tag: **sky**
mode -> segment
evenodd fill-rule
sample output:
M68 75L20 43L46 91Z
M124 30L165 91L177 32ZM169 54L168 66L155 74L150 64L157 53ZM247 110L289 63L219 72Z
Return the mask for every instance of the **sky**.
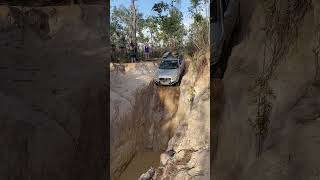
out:
M152 11L152 8L154 4L160 2L161 0L137 0L137 5L138 11L143 13L144 17L151 15L156 15L156 12ZM177 6L183 14L183 22L187 28L192 23L192 19L188 9L191 5L190 0L181 0L181 1ZM111 0L111 5L110 3L111 9L115 6L120 7L118 6L122 5L126 7L129 7L131 3L131 0ZM169 3L172 1L170 0L163 0L165 2Z

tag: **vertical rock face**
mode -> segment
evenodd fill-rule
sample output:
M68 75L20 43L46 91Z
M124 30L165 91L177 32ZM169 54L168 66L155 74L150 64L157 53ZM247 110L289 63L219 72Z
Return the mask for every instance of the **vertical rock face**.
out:
M205 180L210 179L210 97L209 84L210 80L209 75L209 54L202 51L197 54L191 62L188 62L189 65L186 73L181 82L180 89L180 95L177 112L176 112L172 121L172 125L175 127L172 133L173 135L170 139L165 152L160 155L161 164L152 176L153 179L174 179L178 180L185 179L201 179ZM147 173L140 177L142 179Z
M143 151L147 149L155 151L161 151L165 150L172 129L171 124L171 120L177 109L177 103L179 99L179 90L175 87L158 87L154 85L153 80L154 75L157 65L153 63L139 63L135 64L111 64L110 84L111 92L110 110L111 144L111 178L116 179L120 177L120 175L134 156L139 151Z
M257 1L253 11L251 19L247 19L249 32L243 38L242 42L233 49L223 83L224 102L220 119L214 119L214 122L220 121L216 138L218 142L212 170L215 179L224 180L247 179L272 180L299 179L317 179L319 175L320 160L317 153L320 147L317 140L320 136L319 131L320 94L319 83L319 23L319 9L320 5L318 1L277 1L270 0L266 1ZM245 7L245 3L240 6Z
M76 6L54 6L34 8L0 6L0 52L1 56L0 67L0 94L1 98L0 105L0 159L0 179L84 179L106 179L107 145L107 109L106 100L104 63L107 54L104 42L103 25L106 21L104 6L94 5L80 7Z

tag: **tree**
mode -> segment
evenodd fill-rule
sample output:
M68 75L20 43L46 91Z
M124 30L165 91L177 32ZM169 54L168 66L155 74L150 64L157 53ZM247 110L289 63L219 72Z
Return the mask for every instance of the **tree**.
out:
M145 21L144 23L143 15L142 13L138 13L136 9L134 3L129 9L123 6L118 7L114 7L112 12L111 19L111 29L112 33L124 35L126 39L130 42L136 43L137 41L137 33L139 33L140 39L142 38L143 40L143 35L142 31L144 27Z
M129 29L131 25L130 18L130 11L126 8L122 6L118 7L114 7L111 15L110 34L112 43L120 46L124 46L120 43L120 40L127 39L128 39L130 34Z
M143 15L142 13L138 13L137 16L136 34L136 42L140 42L144 43L148 42L149 39L148 38L144 36L143 31L146 27L146 21L147 20L143 19Z
M175 7L173 3L177 1L172 1L171 5L168 4L162 1L160 2L155 4L152 9L159 14L158 15L157 17L154 17L159 25L159 29L160 31L158 35L167 45L167 47L174 48L176 48L183 43L183 38L186 33L184 26L182 22L183 15L181 11L176 7Z
M137 12L135 2L137 0L131 0L131 4L130 8L131 12L132 23L130 27L131 28L130 33L131 33L130 36L130 42L133 42L135 45L137 42L136 38L137 30Z
M194 20L190 27L189 32L189 41L191 41L194 46L198 49L203 49L209 46L209 19L208 12L206 12L206 17L203 16L201 12L206 11L208 6L209 1L207 0L191 0L191 7L189 8L189 12L190 12Z
M111 16L110 31L110 38L111 42L114 47L115 51L118 51L117 48L122 50L120 51L118 55L120 56L124 56L126 54L125 49L130 42L136 44L140 42L144 43L149 41L148 37L145 37L143 31L145 28L146 20L143 19L143 14L138 12L136 5L136 0L131 0L131 4L128 8L123 6L115 7L112 10Z
M150 36L150 38L151 44L152 46L155 41L155 36L157 32L158 34L158 26L157 22L155 18L151 16L149 16L145 21L145 28L149 30Z

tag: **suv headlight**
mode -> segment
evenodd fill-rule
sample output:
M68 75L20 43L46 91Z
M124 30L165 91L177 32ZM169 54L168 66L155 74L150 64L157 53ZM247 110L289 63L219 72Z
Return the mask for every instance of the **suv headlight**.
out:
M157 82L158 78L158 74L155 74L154 76L154 80L156 80Z
M177 81L179 76L180 75L178 75L174 76L171 80L173 81Z

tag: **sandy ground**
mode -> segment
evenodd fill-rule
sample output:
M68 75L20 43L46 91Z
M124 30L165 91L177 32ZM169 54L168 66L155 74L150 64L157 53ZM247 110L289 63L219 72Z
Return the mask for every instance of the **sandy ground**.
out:
M209 140L210 134L210 103L209 80L209 66L208 66L209 53L200 52L194 60L195 64L190 63L182 80L179 88L180 96L177 110L173 117L171 124L175 127L172 132L172 136L169 141L166 150L160 154L160 161L161 165L156 168L155 173L152 177L154 179L172 179L176 180L187 179L206 180L210 179L210 144ZM150 169L139 177L141 178L150 178Z
M111 64L111 72L110 76L111 84L111 102L110 106L111 112L111 171L113 174L112 178L116 179L124 171L126 177L132 174L137 178L151 166L156 167L159 165L160 153L166 150L169 139L174 135L175 130L179 123L173 118L178 110L179 97L180 91L179 87L163 86L155 86L153 82L153 78L158 66L158 62L141 62L137 63ZM144 154L152 159L140 159ZM144 153L145 149L151 150L155 153ZM133 158L138 158L131 161L129 161ZM138 167L137 163L141 163Z

